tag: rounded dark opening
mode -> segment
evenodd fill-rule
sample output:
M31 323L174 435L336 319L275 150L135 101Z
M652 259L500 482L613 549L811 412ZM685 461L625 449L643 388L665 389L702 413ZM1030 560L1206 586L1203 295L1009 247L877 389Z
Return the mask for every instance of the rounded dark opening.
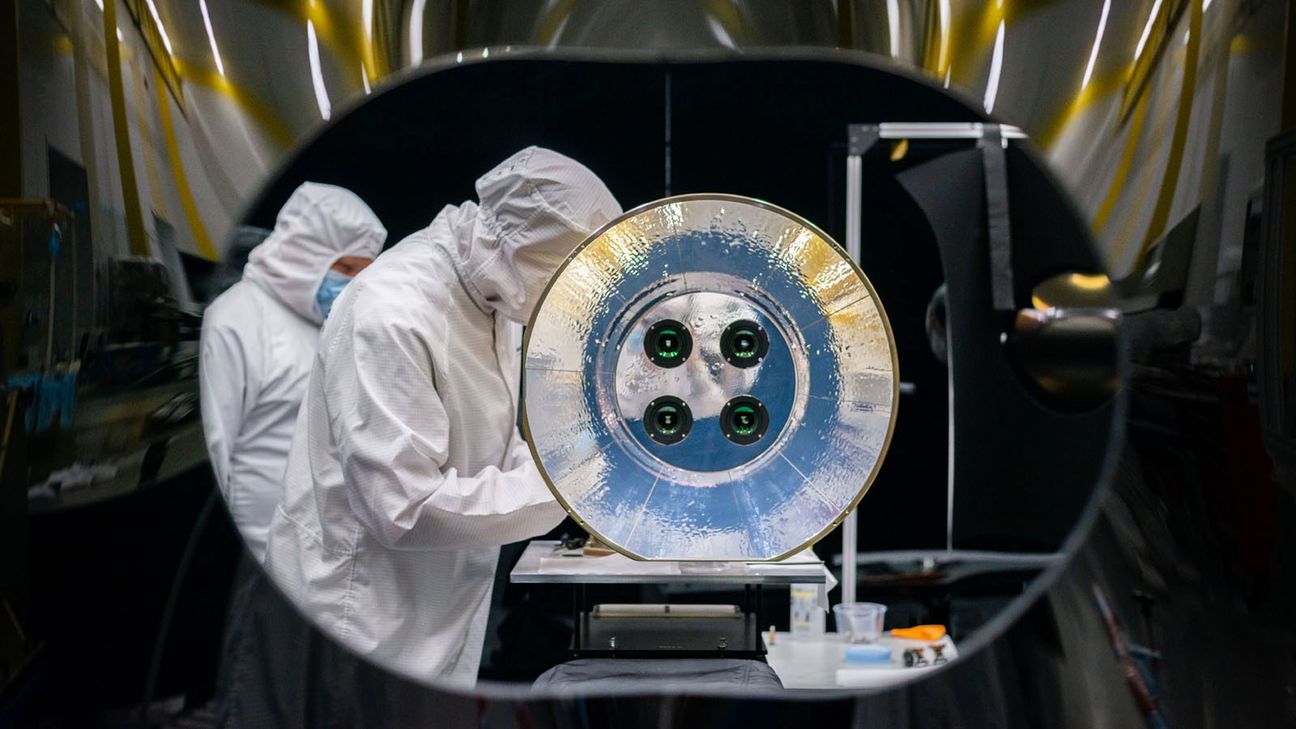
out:
M722 411L720 420L722 431L729 441L742 445L750 445L760 440L767 431L769 423L768 415L764 406L758 399L750 396L739 396L729 401Z
M646 432L653 441L665 445L672 445L678 443L687 437L691 429L693 420L689 407L683 400L672 396L663 396L652 401L646 409L643 419Z
M730 324L725 330L721 339L721 352L726 361L737 367L748 368L757 365L769 351L769 337L756 322L748 320L740 320Z
M687 359L692 350L692 338L687 328L680 322L673 320L663 320L651 325L644 339L645 353L654 364L666 368L677 367Z

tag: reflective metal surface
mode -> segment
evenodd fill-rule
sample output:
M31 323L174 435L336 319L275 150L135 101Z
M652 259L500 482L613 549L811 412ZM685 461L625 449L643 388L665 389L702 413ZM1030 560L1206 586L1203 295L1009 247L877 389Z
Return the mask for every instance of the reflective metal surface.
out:
M894 426L898 383L895 349L883 309L869 283L830 238L787 212L755 200L719 195L692 195L662 200L632 211L588 240L559 270L533 315L525 343L526 405L523 416L533 453L552 489L580 524L609 545L638 558L700 560L774 559L791 554L824 535L859 501L880 466ZM644 341L663 321L685 330L691 345L682 364L665 368L650 355L655 340ZM691 428L679 441L654 436L662 410L653 404L668 396L687 407ZM734 340L724 333L749 328L753 358L763 349L761 360L749 368L732 365Z
M1069 409L1085 409L1094 407L1110 400L1120 389L1119 366L1120 311L1110 308L1051 308L1046 310L1022 309L1015 317L1012 347L1022 366L1037 386L1045 392L1053 406Z
M218 259L244 205L293 147L335 114L422 63L438 67L503 58L537 49L581 49L593 52L712 50L718 53L785 47L860 50L923 74L1025 131L1045 153L1096 233L1114 279L1140 278L1143 264L1154 262L1179 224L1194 214L1184 260L1197 262L1177 285L1207 321L1202 353L1212 357L1228 333L1210 328L1216 313L1227 329L1238 293L1228 282L1241 268L1236 241L1263 167L1263 141L1279 129L1286 3L1277 0L1000 2L895 0L777 3L748 1L680 3L636 0L473 0L266 3L133 0L114 5L115 31L105 34L105 16L97 0L23 0L17 4L20 108L6 122L25 139L44 139L88 170L88 211L104 217L93 227L104 251L149 252L148 242L171 236L181 256ZM21 143L14 134L11 197L42 198L48 195L42 145ZM115 46L121 81L114 83L106 54Z

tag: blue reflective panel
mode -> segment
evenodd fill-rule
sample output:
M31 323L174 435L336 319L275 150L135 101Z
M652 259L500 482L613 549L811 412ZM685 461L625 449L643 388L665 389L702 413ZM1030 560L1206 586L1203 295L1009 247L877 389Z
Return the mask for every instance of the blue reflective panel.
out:
M869 285L832 242L793 215L756 201L724 196L684 196L655 203L629 213L576 251L556 276L530 323L526 355L526 422L542 473L573 515L615 547L639 557L670 559L767 559L797 551L829 529L867 488L880 464L894 421L894 348L884 314Z

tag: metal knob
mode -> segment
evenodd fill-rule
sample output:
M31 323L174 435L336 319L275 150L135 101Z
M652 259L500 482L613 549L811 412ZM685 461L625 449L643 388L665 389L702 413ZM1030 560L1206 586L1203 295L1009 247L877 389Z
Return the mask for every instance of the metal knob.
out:
M1106 276L1098 274L1063 273L1052 277L1035 287L1032 296L1033 308L1021 309L1016 314L1007 343L1012 357L1049 403L1068 410L1087 410L1107 402L1119 388L1119 344L1121 312L1111 306L1110 283Z

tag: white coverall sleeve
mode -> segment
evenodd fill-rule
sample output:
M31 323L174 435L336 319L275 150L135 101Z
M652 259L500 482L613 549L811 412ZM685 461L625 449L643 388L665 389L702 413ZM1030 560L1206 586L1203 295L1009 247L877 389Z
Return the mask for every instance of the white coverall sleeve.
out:
M560 523L566 513L553 498L530 457L507 471L491 466L471 475L446 467L449 419L434 385L431 351L425 338L406 322L356 323L350 308L334 331L337 340L324 344L333 350L324 361L324 390L332 440L337 445L349 504L363 526L386 548L401 550L430 550L502 545L542 534ZM485 433L495 428L513 428L516 446L516 427L510 422L480 424ZM502 455L505 469L513 464L515 448Z
M516 427L513 429L507 462L505 467L511 469L522 467L529 463L534 464L534 460L528 443L522 438L520 433Z
M242 343L230 328L217 326L203 328L200 346L200 404L203 428L209 456L219 490L227 500L230 496L230 476L231 454L243 425L245 409L248 364Z

